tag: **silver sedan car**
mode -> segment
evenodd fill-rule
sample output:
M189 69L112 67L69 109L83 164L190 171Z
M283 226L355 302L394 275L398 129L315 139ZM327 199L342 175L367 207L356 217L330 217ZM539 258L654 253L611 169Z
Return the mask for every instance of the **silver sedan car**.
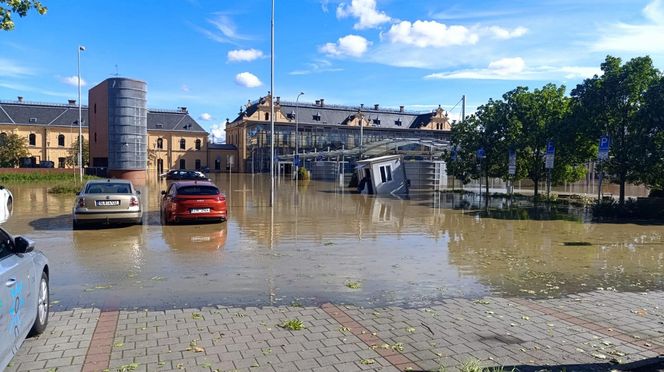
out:
M0 227L0 335L0 370L4 369L13 357L27 336L43 333L47 325L49 314L49 268L47 258L39 251L34 251L34 242L21 236L13 237Z
M140 195L140 191L136 190L131 182L127 180L115 179L107 179L105 180L92 180L87 182L83 188L77 195L76 201L73 210L73 228L76 229L85 224L101 224L122 223L143 224L143 213Z

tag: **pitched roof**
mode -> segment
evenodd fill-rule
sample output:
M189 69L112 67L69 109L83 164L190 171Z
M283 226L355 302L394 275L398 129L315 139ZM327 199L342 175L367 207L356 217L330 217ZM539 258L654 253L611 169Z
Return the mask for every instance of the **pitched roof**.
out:
M78 126L78 106L70 104L38 103L11 101L0 101L0 125L5 124L35 125L42 126ZM170 110L148 109L147 118L147 130L206 132L185 110ZM87 127L88 107L82 105L82 125Z

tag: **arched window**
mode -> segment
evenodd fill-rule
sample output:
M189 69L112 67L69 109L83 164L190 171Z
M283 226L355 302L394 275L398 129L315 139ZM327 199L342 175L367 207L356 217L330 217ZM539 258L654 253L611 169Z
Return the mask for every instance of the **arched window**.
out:
M29 145L32 146L36 146L36 135L34 133L30 133L32 134L29 134Z
M180 141L180 149L186 149L186 141L183 137Z
M157 144L156 145L158 149L163 149L163 140L162 138L158 138L157 140Z
M270 120L269 115L269 113L265 113L265 118L266 122L268 120Z
M200 139L196 139L195 144L195 148L196 150L200 150L201 148L201 141Z
M58 146L62 147L65 146L65 136L63 134L59 134L61 135L58 135Z

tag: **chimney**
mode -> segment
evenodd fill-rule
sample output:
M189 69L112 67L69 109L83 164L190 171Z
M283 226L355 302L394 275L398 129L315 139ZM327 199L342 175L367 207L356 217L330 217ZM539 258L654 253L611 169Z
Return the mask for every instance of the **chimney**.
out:
M277 96L276 99L276 104L279 105L280 103L280 96Z
M316 106L319 106L320 104L320 100L316 100L315 103Z
M374 106L374 110L379 110L379 104L375 104Z
M23 96L18 96L17 98L19 103L22 103L23 101Z
M320 99L320 106L323 107L324 105L324 99Z
M73 106L76 105L76 100L72 99L69 99L68 102L68 104Z
M363 109L364 108L364 104L360 104L360 109Z
M403 112L405 111L405 107L402 105L401 104L399 111L400 112L404 113Z
M183 113L188 113L187 107L178 107L179 111Z

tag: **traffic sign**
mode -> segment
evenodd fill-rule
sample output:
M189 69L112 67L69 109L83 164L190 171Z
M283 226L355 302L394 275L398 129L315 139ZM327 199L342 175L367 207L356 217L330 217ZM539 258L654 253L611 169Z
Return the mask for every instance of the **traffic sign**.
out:
M546 145L546 155L551 155L555 154L555 147L553 141L548 141Z
M545 166L546 169L552 169L554 168L555 148L553 141L548 141L546 145Z
M457 159L457 148L456 146L452 148L451 156L451 160L454 161L458 160Z
M300 156L299 155L295 155L294 158L294 165L296 166L300 166L301 164L300 160Z
M600 136L599 148L598 159L601 160L607 160L609 156L610 141L608 136L602 136L601 138Z
M508 172L509 176L514 176L516 173L516 151L513 149L509 149Z
M485 157L485 151L483 147L477 150L477 157L480 159L484 159Z

